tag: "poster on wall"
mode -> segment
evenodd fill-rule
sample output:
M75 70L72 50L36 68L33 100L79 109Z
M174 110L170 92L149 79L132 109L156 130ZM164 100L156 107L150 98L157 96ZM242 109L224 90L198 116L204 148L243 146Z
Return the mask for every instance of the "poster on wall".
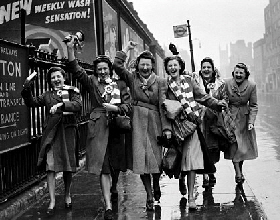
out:
M116 11L112 9L110 5L105 1L103 1L103 6L102 4L103 11L103 15L104 35L104 45L105 55L107 55L113 61L116 55L116 51L118 50L118 30L117 13Z
M122 48L124 48L130 40L138 43L134 50L130 51L127 57L127 59L126 63L128 63L132 60L137 58L136 57L144 50L144 42L128 24L121 18L121 28L122 44Z
M57 50L59 58L66 57L66 45L61 41L70 34L74 34L78 31L82 31L85 35L84 47L79 52L77 55L79 59L85 62L92 62L96 54L96 46L94 20L94 5L92 0L69 0L65 1L59 0L1 0L0 6L1 10L0 17L0 28L1 38L7 40L18 43L20 43L21 26L20 25L20 10L24 9L26 12L25 38L27 43L32 43L39 49L44 50L47 52L52 52Z
M22 86L28 74L28 48L20 45L11 43L0 39L0 153L13 147L18 146L23 143L27 143L29 140L29 136L30 132L28 127L29 123L29 109L25 106L24 101L21 95Z

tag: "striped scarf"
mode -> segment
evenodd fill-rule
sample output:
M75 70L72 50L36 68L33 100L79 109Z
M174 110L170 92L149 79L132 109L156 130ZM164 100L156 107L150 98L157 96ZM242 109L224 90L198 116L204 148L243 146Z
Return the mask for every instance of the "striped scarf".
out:
M74 91L77 93L79 93L79 89L73 86L65 85L64 85L61 90L58 90L57 93L58 96L61 97L63 102L70 101L70 99L69 90L73 90ZM73 114L73 112L63 112L63 114Z
M180 75L180 86L178 86L175 80L174 81L170 75L167 80L168 82L169 87L174 94L178 100L182 105L186 113L188 114L192 112L194 112L198 117L199 115L199 106L195 100L194 101L192 86L191 88L189 84L186 79L191 77L187 75Z
M102 99L103 97L106 101L107 102L111 104L120 104L121 102L120 91L116 82L113 81L109 83L110 84L105 85L104 90L105 90L103 94L102 95Z

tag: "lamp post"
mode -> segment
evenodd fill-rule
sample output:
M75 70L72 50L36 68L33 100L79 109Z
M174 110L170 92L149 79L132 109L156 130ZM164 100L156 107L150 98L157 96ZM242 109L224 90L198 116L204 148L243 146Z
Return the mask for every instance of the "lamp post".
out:
M191 31L190 27L189 20L187 20L187 24L189 36L189 44L190 48L191 62L192 72L195 72L194 56L193 53L193 46L191 36Z

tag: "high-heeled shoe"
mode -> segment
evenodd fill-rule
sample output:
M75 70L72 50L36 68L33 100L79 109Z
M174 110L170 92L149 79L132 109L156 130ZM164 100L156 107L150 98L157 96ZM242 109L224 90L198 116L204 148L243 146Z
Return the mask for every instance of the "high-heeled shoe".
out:
M155 208L153 207L154 205L154 201L152 200L147 200L146 203L146 209L147 211L151 211Z
M53 207L52 209L50 208L48 208L46 214L49 216L53 216L55 213L55 209L57 208Z
M189 210L196 210L197 208L197 204L196 206L195 199L193 198L188 200L189 202Z
M72 203L71 202L69 203L65 203L65 208L68 209L72 209Z

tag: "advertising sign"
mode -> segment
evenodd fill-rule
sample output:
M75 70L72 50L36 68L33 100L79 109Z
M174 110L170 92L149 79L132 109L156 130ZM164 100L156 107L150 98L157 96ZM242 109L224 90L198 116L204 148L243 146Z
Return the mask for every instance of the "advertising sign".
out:
M68 34L74 34L78 31L82 31L85 35L84 46L78 55L78 59L87 62L92 62L95 57L96 53L95 28L94 25L94 9L93 0L43 0L1 0L0 7L0 28L1 38L7 40L20 43L21 26L20 25L20 10L25 8L26 14L25 36L27 43L31 42L40 49L50 52L57 50L59 58L65 57L67 56L66 45L62 41Z
M21 92L23 84L28 74L28 48L15 44L10 43L0 40L0 153L3 151L29 141L29 134L30 132L28 128L29 120L29 109L25 106L23 98L21 96Z

